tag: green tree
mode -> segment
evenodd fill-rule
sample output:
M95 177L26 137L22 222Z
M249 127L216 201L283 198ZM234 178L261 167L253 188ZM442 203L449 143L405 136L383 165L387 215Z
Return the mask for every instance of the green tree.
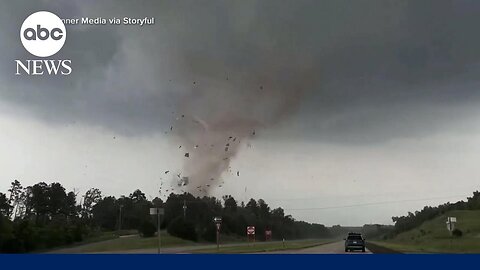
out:
M226 210L230 212L236 212L237 210L237 203L235 199L230 195L226 195L224 196L223 197L224 202L225 208L224 206L225 210Z
M47 203L48 213L52 216L58 215L61 214L65 214L66 216L66 210L65 209L67 205L67 195L65 191L65 188L59 183L53 183L48 186L46 197L47 195L48 199L48 205Z
M81 213L83 219L91 219L93 214L92 212L93 206L99 202L102 198L102 195L100 190L96 188L92 188L87 191L83 197L83 201Z
M258 206L256 200L255 201L252 197L252 199L250 199L245 208L250 211L250 213L254 214L257 218L258 216L259 211Z
M93 220L95 224L106 230L116 230L119 216L119 207L117 201L114 197L109 196L104 198L94 205L92 210L93 216Z
M9 201L4 193L0 193L0 216L8 217L10 212L10 210L12 207L9 203Z
M34 185L26 188L28 193L27 200L27 209L30 209L31 213L35 215L36 223L41 225L46 223L48 216L47 216L49 209L49 198L48 193L49 187L44 181Z
M7 191L10 193L9 198L9 203L12 207L11 206L11 211L9 211L8 216L14 219L16 218L18 212L20 212L20 208L23 203L24 195L23 188L19 181L18 180L14 180L11 184L11 188Z
M76 194L73 192L69 192L66 197L64 206L62 209L62 213L64 214L71 219L72 218L77 217L78 210L76 202Z

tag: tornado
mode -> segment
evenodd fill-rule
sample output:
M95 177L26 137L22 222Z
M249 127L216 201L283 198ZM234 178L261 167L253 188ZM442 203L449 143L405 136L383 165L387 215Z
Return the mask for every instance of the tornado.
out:
M297 58L284 53L277 53L266 56L262 59L258 59L249 65L247 70L242 70L235 66L228 67L226 72L223 63L217 63L204 59L195 58L188 61L188 67L202 67L190 71L183 76L196 78L184 93L177 110L181 116L177 116L172 126L176 141L184 152L182 170L182 175L188 177L190 183L185 186L185 191L195 194L209 194L214 188L219 186L225 173L230 173L230 164L240 153L244 146L261 135L262 131L271 127L286 119L296 111L306 91L311 87L318 76L307 61L301 61ZM238 178L241 173L236 172Z

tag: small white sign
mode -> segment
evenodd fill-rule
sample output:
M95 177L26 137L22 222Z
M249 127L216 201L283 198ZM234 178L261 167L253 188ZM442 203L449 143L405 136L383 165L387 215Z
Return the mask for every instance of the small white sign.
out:
M159 214L160 215L164 215L164 208L150 208L150 215L155 215Z

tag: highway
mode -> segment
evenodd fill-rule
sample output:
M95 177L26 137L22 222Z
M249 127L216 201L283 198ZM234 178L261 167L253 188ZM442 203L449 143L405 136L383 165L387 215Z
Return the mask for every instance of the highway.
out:
M360 251L346 252L344 250L344 241L336 241L338 242L333 242L302 249L281 250L269 252L259 252L253 254L360 254L360 255L373 253L369 250L367 248L365 253ZM159 251L155 248L135 249L89 252L83 250L82 246L67 248L46 252L49 253L61 254L90 253L119 254L154 254ZM162 248L162 253L167 254L177 254L194 253L198 250L205 249L213 249L217 246L213 244L203 245L185 246ZM238 243L234 243L232 244L222 244L221 247L245 246L250 244L247 243L240 244ZM268 243L261 242L257 245L264 245ZM279 241L272 241L271 243L282 243ZM113 240L108 240L104 242L109 242Z
M345 252L344 247L344 241L337 241L339 242L330 243L304 249L292 250L288 250L272 252L269 252L269 254L362 254L360 255L367 254L371 254L373 253L369 250L367 248L365 253L361 252L362 251Z

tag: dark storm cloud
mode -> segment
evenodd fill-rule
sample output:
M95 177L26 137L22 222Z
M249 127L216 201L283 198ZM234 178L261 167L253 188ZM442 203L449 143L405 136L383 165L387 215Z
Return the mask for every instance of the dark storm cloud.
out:
M303 79L302 89L306 91L301 104L292 105L289 115L300 105L299 119L305 122L297 125L305 137L340 142L369 142L403 136L415 136L428 133L470 115L469 106L478 102L479 52L480 39L478 33L480 3L472 1L175 1L111 2L78 2L74 5L66 1L60 3L7 2L0 12L1 31L0 36L2 83L0 94L3 99L19 104L50 123L61 124L74 121L83 121L132 135L165 131L172 122L172 112L180 115L182 110L204 117L247 106L251 111L240 115L265 120L261 116L276 108L249 90L260 86L280 84L291 88L277 87L274 91L290 91ZM24 18L33 11L42 9L54 11L61 16L156 16L156 25L151 27L117 26L69 27L66 46L56 57L73 59L74 73L67 78L20 78L13 76L13 59L29 59L18 39L18 30ZM222 92L214 92L206 87L222 87ZM275 100L280 101L292 95L288 94Z

